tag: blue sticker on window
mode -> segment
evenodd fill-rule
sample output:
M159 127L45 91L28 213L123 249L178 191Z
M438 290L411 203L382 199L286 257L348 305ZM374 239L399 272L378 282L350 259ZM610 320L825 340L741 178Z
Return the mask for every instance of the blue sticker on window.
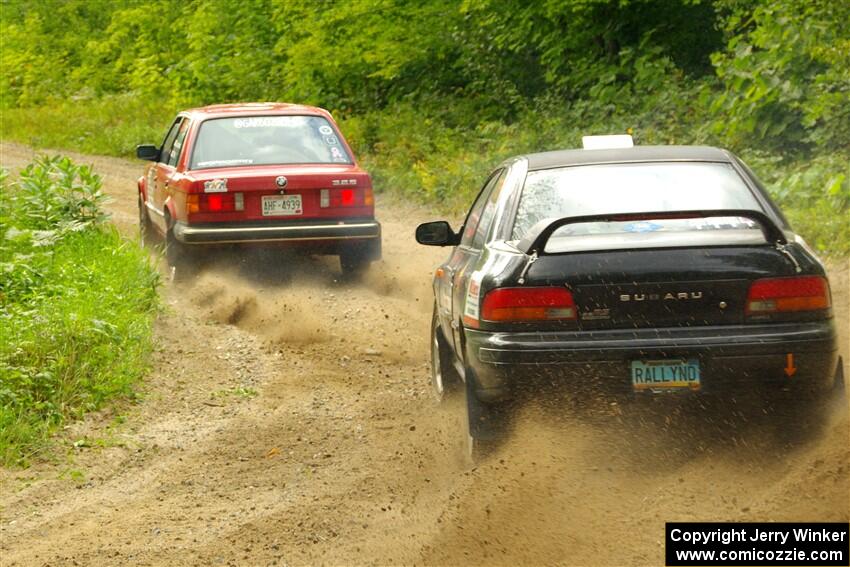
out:
M656 223L645 221L640 221L625 225L623 230L627 232L642 233L651 232L659 230L664 227L661 225Z

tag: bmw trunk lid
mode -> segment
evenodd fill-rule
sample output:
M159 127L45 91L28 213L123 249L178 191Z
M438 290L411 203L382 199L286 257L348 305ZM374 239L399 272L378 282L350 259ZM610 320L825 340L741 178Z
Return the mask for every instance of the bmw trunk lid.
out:
M302 165L234 167L192 171L194 191L201 194L237 193L242 195L243 209L239 213L227 216L194 215L193 220L200 222L223 220L266 221L308 218L365 217L374 214L371 181L369 175L357 166L345 164L311 164Z

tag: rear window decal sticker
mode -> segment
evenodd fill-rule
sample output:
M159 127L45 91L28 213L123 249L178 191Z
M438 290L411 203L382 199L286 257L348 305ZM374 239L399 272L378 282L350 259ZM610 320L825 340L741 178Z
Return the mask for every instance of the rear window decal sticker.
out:
M289 127L299 125L304 123L303 117L298 116L267 116L263 117L252 117L234 120L233 125L236 128L251 128L274 127Z
M640 221L627 224L622 229L627 232L642 233L657 231L662 228L661 224L645 221Z

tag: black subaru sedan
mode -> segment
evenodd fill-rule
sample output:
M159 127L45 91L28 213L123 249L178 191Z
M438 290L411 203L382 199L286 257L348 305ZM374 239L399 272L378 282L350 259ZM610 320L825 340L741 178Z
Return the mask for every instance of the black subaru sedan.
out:
M503 403L540 378L574 388L590 386L619 397L716 395L731 398L746 392L765 400L782 391L792 398L843 386L829 285L823 265L791 227L748 167L729 151L710 147L680 146L649 146L557 151L514 157L500 164L487 179L458 233L442 220L418 226L415 237L420 244L453 247L447 260L435 271L432 334L432 383L438 399L465 383L469 450L489 446L499 431Z

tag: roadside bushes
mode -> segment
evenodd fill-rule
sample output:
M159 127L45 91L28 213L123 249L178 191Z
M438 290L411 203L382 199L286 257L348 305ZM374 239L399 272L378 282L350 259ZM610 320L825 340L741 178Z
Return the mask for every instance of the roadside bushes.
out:
M0 363L0 464L22 464L44 446L47 436L68 418L75 418L98 408L114 396L132 396L131 386L145 371L151 346L151 324L158 305L158 275L142 248L123 239L107 221L100 178L88 167L76 165L66 157L40 157L21 172L18 180L11 183L6 172L0 174Z
M773 154L745 150L741 156L763 181L771 195L784 211L793 228L820 252L833 256L850 256L850 158L838 152L815 156L810 159L792 160Z
M456 126L451 112L423 112L415 105L397 105L392 113L380 111L341 118L341 127L375 180L375 189L400 195L415 201L437 205L446 213L464 213L488 174L502 159L521 153L581 147L581 135L632 132L637 144L706 144L724 147L696 100L707 95L707 85L682 83L678 86L644 97L629 97L626 89L608 91L601 100L565 102L556 98L540 99L526 109L511 124L498 121L482 122L471 128ZM850 254L850 163L846 154L838 151L807 155L784 154L736 147L738 153L756 173L785 212L794 229L819 251L832 255L845 256ZM626 100L606 111L605 100Z
M708 144L727 147L743 155L787 210L795 225L813 244L832 253L850 254L847 162L850 158L850 1L824 0L689 0L683 3L654 0L568 0L537 2L514 0L422 1L359 0L324 9L321 3L219 0L151 0L142 5L101 0L5 0L0 16L0 111L0 137L43 148L66 148L89 153L131 156L137 143L159 141L177 109L213 103L258 100L295 101L332 109L376 180L376 187L459 212L467 205L490 168L511 154L579 146L581 134L633 131L639 144Z

